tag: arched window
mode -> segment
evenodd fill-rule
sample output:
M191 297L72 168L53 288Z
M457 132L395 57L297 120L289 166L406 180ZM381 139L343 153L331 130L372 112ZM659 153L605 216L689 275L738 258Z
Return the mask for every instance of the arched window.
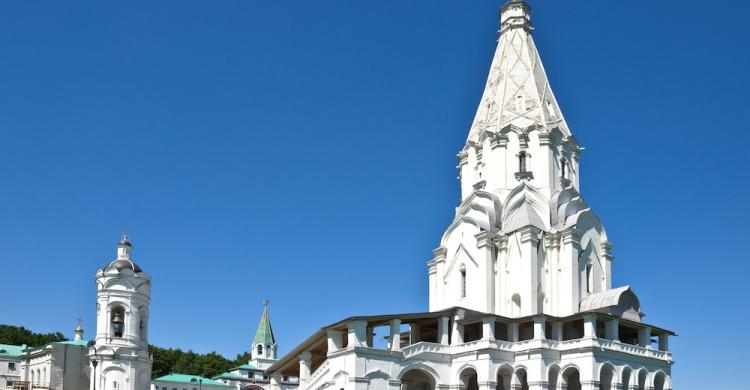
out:
M566 177L566 164L567 162L565 158L561 158L560 162L561 170L561 175L560 173L561 178L565 179Z
M593 293L593 272L592 268L593 268L592 264L587 264L586 267L586 291L589 293Z
M614 372L613 367L607 364L606 364L601 368L600 375L600 390L613 390L613 386Z
M461 265L460 270L460 297L465 299L466 295L466 288L467 278L466 269L464 265Z
M262 356L263 352L263 346L259 344L258 344L256 348L257 350L257 354L258 356Z

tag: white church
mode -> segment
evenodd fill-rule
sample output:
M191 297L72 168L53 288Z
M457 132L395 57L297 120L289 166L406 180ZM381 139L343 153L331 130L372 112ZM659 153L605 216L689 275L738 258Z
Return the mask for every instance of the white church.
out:
M132 246L125 235L117 246L117 258L96 272L96 335L93 343L83 341L80 326L75 340L31 350L0 344L0 361L9 367L0 373L12 389L113 390L237 389L242 390L522 390L533 389L672 390L671 369L673 362L667 340L675 333L645 322L639 299L628 286L612 287L612 246L602 223L581 197L579 169L581 149L568 126L551 89L532 37L531 8L522 0L512 0L501 8L500 38L480 105L458 159L462 201L427 265L429 282L429 312L350 317L319 330L281 359L276 358L277 347L266 307L253 343L251 362L210 379L176 373L151 380L152 357L148 353L151 278L133 261ZM376 335L386 335L387 345L381 345Z
M284 376L299 376L301 390L425 390L448 389L486 390L565 389L613 389L670 390L672 357L668 349L668 338L675 333L644 322L640 302L629 286L612 288L612 246L602 223L584 201L579 186L580 147L569 128L552 91L532 36L531 8L524 1L512 0L501 8L500 38L482 98L465 145L459 153L461 201L432 258L427 264L429 281L429 312L347 318L318 331L268 369L273 384ZM389 344L379 347L373 336L386 332Z

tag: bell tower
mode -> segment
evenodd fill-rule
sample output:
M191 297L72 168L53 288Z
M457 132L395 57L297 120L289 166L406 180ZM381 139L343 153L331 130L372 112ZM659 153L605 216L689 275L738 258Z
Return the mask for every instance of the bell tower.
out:
M269 313L269 302L267 299L263 301L264 306L264 310L252 344L250 364L257 368L264 369L272 365L277 359L277 346L271 325Z
M151 279L132 259L132 246L125 231L117 246L117 257L106 266L98 270L96 274L97 300L97 315L95 344L89 350L89 358L93 367L90 390L148 390L150 385L152 361L148 351L148 334Z

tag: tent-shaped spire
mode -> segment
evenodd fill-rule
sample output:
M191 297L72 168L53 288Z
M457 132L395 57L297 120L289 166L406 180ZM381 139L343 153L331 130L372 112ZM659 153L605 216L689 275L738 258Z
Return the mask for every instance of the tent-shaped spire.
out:
M535 127L548 131L557 127L566 136L571 135L551 88L531 33L533 29L530 15L531 7L522 0L512 0L501 8L500 38L483 95L474 121L468 137L469 141L475 141L486 131L496 132L510 125L523 129Z
M274 338L270 320L269 311L269 301L264 299L264 310L252 345L275 346L275 338Z

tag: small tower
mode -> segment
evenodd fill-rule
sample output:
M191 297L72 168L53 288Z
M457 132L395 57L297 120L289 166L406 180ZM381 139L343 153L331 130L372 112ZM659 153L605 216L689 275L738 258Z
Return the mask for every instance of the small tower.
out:
M264 310L252 346L250 364L260 369L264 369L271 366L277 359L277 347L271 325L269 313L269 300L263 300Z
M150 386L152 361L148 352L148 328L151 279L132 259L132 245L129 241L126 231L117 245L117 258L96 272L97 300L96 342L89 351L89 358L94 369L91 380L91 389L148 390Z

